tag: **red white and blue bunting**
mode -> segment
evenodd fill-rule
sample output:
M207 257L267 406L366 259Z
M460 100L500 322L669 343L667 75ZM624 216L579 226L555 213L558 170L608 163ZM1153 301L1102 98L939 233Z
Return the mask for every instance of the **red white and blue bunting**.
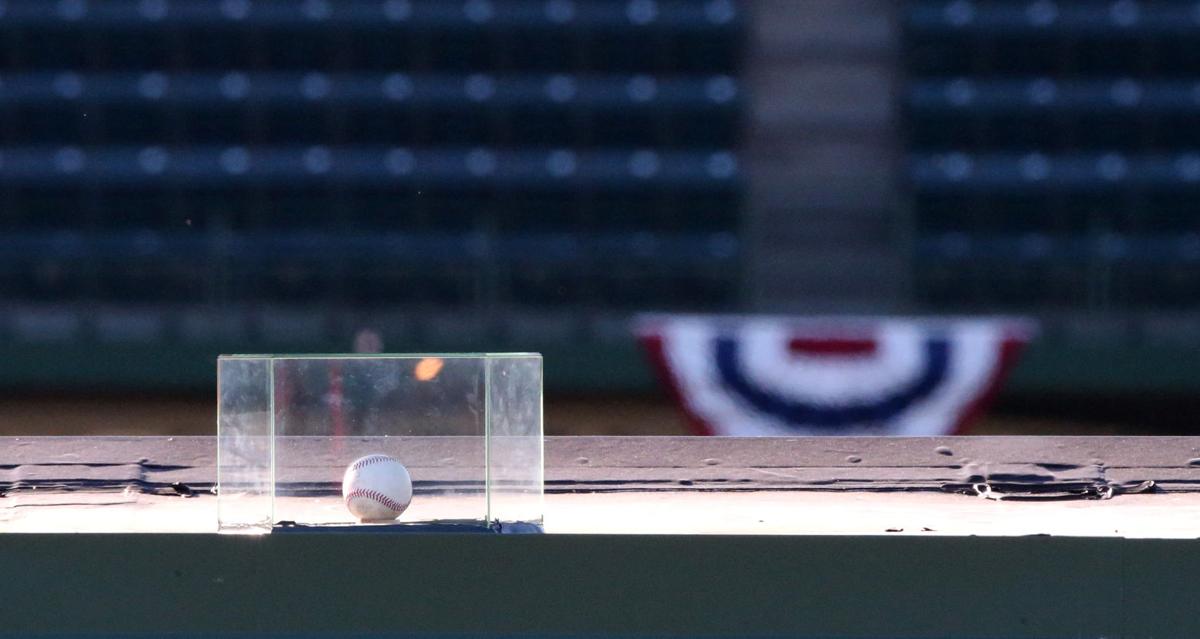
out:
M963 433L999 387L1023 347L1035 332L1030 322L1007 319L814 318L679 316L650 316L638 321L638 334L655 365L697 433L728 436L859 435L931 436Z

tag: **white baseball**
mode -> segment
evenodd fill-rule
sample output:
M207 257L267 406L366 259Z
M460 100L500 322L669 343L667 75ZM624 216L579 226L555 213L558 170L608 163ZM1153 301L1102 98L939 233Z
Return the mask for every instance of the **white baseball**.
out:
M349 465L344 474L342 492L346 506L351 513L361 521L384 521L396 519L410 504L413 492L412 481L408 471L397 459L383 454L373 454L358 459Z

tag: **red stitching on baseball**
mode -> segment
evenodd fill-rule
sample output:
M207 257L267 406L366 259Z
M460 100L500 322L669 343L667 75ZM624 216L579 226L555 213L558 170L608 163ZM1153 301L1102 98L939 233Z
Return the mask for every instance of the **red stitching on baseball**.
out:
M356 497L364 497L372 499L384 506L398 513L402 512L406 508L383 493L374 490L366 489L354 489L344 497L348 506L350 500Z
M394 461L393 458L384 455L371 455L359 460L353 464L351 468L355 470L359 470L367 466L383 462Z

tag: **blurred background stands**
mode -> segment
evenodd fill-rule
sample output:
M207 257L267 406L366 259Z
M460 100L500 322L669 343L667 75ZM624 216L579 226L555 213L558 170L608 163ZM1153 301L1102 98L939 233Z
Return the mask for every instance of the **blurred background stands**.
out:
M643 393L654 386L626 322L639 311L932 314L1007 313L1036 316L1045 329L1012 378L1005 398L1051 396L1039 409L1046 417L1092 407L1129 409L1139 421L1150 409L1181 416L1194 415L1158 398L1194 394L1200 349L1200 211L1200 4L1192 0L804 0L0 0L0 323L0 384L33 388L205 389L217 351L346 351L356 341L393 351L484 348L544 351L551 390Z
M744 99L740 78L746 18L733 0L684 1L534 0L59 0L0 1L0 147L0 290L6 300L4 349L10 352L5 381L86 381L79 357L112 349L97 383L208 385L211 354L236 350L348 350L357 330L376 330L388 350L487 349L569 350L580 363L615 343L628 360L634 352L624 319L640 308L729 310L737 304L742 249L739 230L743 183L737 152Z
M1200 4L1192 1L1087 0L1010 2L962 0L908 2L903 16L905 89L902 108L911 189L915 294L919 308L950 312L1015 312L1041 315L1047 331L1013 383L1043 390L1194 392L1194 367L1200 339L1195 313L1200 290L1200 102Z

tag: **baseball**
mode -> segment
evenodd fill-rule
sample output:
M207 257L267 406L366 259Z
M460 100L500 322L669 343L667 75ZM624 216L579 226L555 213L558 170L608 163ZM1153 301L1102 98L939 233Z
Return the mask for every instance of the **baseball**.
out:
M342 492L347 509L359 520L365 522L394 520L410 505L413 492L411 477L404 465L394 458L384 454L373 454L358 459L349 465L344 474Z

